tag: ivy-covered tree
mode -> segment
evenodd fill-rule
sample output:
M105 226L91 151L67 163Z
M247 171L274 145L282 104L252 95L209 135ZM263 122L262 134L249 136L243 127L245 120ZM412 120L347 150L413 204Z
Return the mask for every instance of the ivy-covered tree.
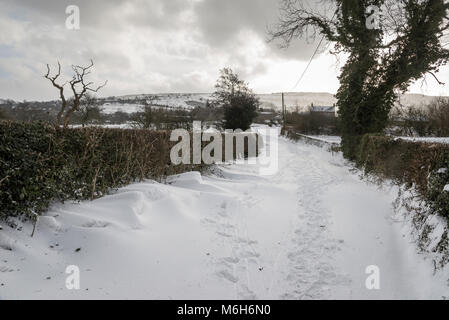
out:
M360 136L364 134L382 132L386 127L389 113L399 93L406 91L411 83L430 73L441 85L435 74L441 65L445 64L449 57L449 51L443 47L442 39L449 26L447 16L449 4L446 0L336 0L322 1L321 12L307 8L298 0L282 0L280 21L272 32L273 39L281 39L284 45L289 45L292 40L299 37L308 37L320 34L334 45L334 53L345 53L348 57L339 77L340 87L336 95L343 137L343 150L347 157L354 158ZM382 13L380 28L368 28L373 8L379 8Z

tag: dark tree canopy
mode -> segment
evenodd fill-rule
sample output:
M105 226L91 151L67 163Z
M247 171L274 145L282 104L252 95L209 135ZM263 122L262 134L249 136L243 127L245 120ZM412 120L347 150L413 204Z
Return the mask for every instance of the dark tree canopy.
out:
M224 125L226 129L238 129L245 130L249 129L254 119L257 115L257 109L259 105L259 102L257 98L245 82L239 78L237 74L233 72L230 68L225 68L220 71L220 76L215 86L216 90L213 95L217 103L224 108Z
M339 76L340 87L336 95L343 135L343 146L350 139L346 137L381 132L385 129L389 113L399 92L406 91L411 83L429 74L442 84L435 76L440 66L446 63L449 57L449 51L445 49L442 41L449 26L447 15L449 4L446 0L336 0L322 1L321 11L306 8L300 0L282 0L280 22L271 33L273 39L280 39L286 47L294 38L320 35L333 44L335 53L347 53L348 59ZM381 29L367 29L367 18L373 4L382 10Z
M244 131L249 129L254 119L257 115L257 110L258 102L254 95L237 95L230 98L229 102L225 104L224 109L225 128L235 130L240 129Z

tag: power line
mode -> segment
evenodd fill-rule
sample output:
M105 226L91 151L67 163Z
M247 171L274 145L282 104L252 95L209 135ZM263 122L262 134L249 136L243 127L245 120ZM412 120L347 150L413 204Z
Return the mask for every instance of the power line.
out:
M298 80L295 85L290 91L292 91L296 88L303 78L305 74L310 66L314 58L318 52L319 48L321 45L325 37L325 35L323 35L316 48L309 62L303 72L301 76ZM338 9L337 9L332 17L330 21L333 22L334 19L338 11Z
M293 87L290 91L292 91L296 88L303 78L305 74L310 66L322 43L325 37L326 36L323 36L318 44L318 45L315 50L309 62L303 72L301 76Z

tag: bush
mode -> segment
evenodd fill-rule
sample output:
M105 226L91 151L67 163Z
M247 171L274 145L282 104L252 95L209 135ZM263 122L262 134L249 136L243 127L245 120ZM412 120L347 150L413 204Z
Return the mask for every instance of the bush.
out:
M224 104L224 110L225 128L234 130L238 129L245 130L249 129L254 119L257 115L257 111L258 103L257 99L251 95L238 95L230 98L228 103Z
M149 106L147 105L142 112L138 112L132 116L132 120L137 128L142 129L172 130L179 128L183 128L189 130L191 129L193 120L192 115L189 111L183 110L171 110L167 108L161 107Z
M415 188L423 200L427 201L433 213L436 213L446 218L449 218L449 192L443 190L446 185L449 184L449 145L441 144L417 143L400 140L385 136L375 135L365 135L361 140L356 158L356 162L359 167L362 167L367 174L373 174L381 179L389 179L399 185L404 185L408 188Z
M259 106L259 100L248 86L248 84L240 79L238 75L229 68L220 69L220 75L215 86L216 90L213 94L215 98L214 105L224 108L224 128L233 130L240 129L244 131L250 128L250 126L257 115L257 110Z
M438 98L427 106L431 127L434 135L444 137L449 137L449 98Z
M52 201L92 199L102 196L112 188L117 188L135 181L151 178L160 178L164 176L192 170L201 170L205 165L172 165L170 161L170 149L176 142L169 142L169 132L163 131L133 130L94 128L84 128L60 130L44 123L18 123L5 121L0 123L0 218L23 214L40 213L46 210Z
M100 108L100 102L93 96L87 93L80 101L79 109L74 112L71 120L70 118L70 123L79 123L83 126L96 123L101 123L102 119L102 116Z
M393 127L394 134L398 135L417 136L430 136L445 137L449 136L449 99L447 98L440 97L435 99L427 105L419 107L408 108L402 107L397 107L391 114L390 126Z
M350 160L352 161L356 161L358 156L359 156L360 145L363 137L362 135L348 135L344 134L346 135L342 135L341 148L343 154L345 158Z
M429 176L427 198L433 211L438 213L448 218L449 218L449 191L443 191L445 186L449 184L449 152L441 155L437 162L438 163L435 168L439 167L441 168L432 171Z
M339 135L338 124L338 120L335 116L323 113L317 112L303 112L295 111L286 114L286 121L287 125L292 126L296 130L304 134L313 135Z
M3 110L0 109L0 120L4 120L8 119L7 113Z

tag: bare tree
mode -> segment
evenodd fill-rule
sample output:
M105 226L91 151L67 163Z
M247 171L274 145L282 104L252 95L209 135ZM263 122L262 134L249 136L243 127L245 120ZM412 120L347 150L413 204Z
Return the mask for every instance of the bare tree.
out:
M85 78L89 75L94 64L93 60L91 60L89 65L85 67L76 65L72 65L72 69L74 73L72 79L61 84L57 83L57 81L61 75L61 66L58 61L58 70L52 77L50 74L51 72L50 67L47 63L47 73L43 76L50 81L54 87L58 89L61 101L61 108L57 115L57 121L56 126L58 127L63 126L63 128L67 128L71 116L74 112L79 110L83 97L89 92L97 92L107 84L107 81L94 89L93 87L93 82L87 82ZM68 83L73 94L73 99L66 99L64 92L64 88Z

